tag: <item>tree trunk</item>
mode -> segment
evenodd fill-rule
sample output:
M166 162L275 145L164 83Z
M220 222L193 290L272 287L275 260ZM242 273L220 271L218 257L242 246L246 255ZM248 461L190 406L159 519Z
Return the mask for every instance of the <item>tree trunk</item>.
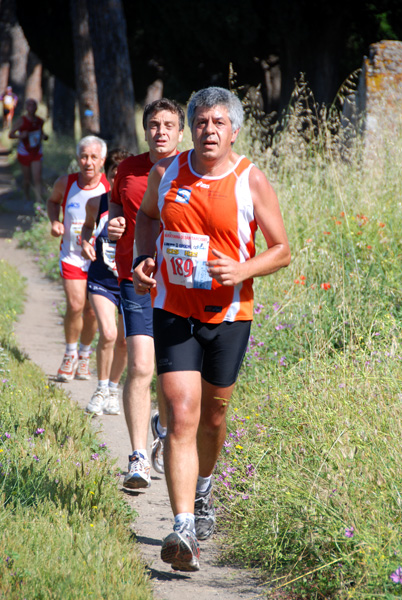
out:
M28 56L27 67L27 77L25 89L25 98L33 98L38 102L42 102L42 64L36 54L30 51Z
M78 99L81 127L82 135L94 134L98 135L100 131L99 120L99 112L97 83L95 73L94 58L92 45L89 28L87 4L86 0L71 0L71 13L73 34L76 90Z
M274 3L274 17L278 23L278 31L280 35L281 45L279 54L282 77L280 109L286 109L295 85L295 80L299 80L300 74L304 73L308 86L313 92L316 103L328 103L332 101L339 86L340 48L344 42L345 28L344 23L347 18L349 8L346 2L331 3L323 2L316 3L309 0L300 0L296 3L292 0L283 0Z
M12 44L10 66L9 83L13 88L13 92L17 94L19 98L19 101L23 106L25 86L27 74L27 65L29 50L29 46L22 29L20 25L17 23L11 27L11 38Z
M16 7L16 0L1 0L0 7L0 93L3 93L7 85L13 86L13 92L19 96L20 104L23 104L23 97L26 79L27 62L29 50L29 46L22 29L17 20Z
M16 21L15 8L15 0L2 0L0 7L0 93L3 93L8 84L11 56L11 25Z
M55 78L54 86L52 112L53 130L57 135L64 135L74 137L75 108L76 100L76 93L57 78Z
M135 124L135 102L126 31L126 23L121 0L87 0L90 30L94 53L95 65L99 99L101 136L105 139L110 147L122 146L137 154L138 148Z

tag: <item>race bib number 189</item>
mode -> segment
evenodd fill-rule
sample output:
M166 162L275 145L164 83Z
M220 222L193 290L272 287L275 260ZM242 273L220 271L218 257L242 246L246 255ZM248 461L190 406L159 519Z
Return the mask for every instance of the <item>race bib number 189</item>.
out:
M196 234L169 231L165 231L164 236L163 253L166 263L170 283L177 285L181 285L187 288L211 289L212 279L208 273L206 263L208 259L209 236Z

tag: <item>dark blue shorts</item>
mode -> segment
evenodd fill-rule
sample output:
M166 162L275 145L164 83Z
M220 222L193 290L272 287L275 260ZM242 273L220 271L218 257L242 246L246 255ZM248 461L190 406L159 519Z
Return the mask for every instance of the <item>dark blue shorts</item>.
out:
M88 292L95 295L100 295L105 297L114 304L115 304L118 309L119 314L121 314L121 304L120 291L111 290L103 286L96 282L88 280L87 284L87 288Z
M136 335L147 335L153 338L153 319L151 299L150 294L142 295L137 295L134 289L133 282L128 280L122 280L120 283L121 307L125 331L125 337Z
M224 322L217 324L204 323L196 319L182 317L161 309L154 309L153 321L155 350L157 371L158 375L169 372L184 371L199 371L203 379L212 385L223 387L228 387L235 383L247 348L250 333L251 321Z

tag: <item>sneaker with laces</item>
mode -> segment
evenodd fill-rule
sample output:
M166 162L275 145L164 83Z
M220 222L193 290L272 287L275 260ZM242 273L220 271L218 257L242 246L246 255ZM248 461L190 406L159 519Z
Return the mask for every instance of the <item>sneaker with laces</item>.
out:
M207 540L212 534L214 532L216 519L212 495L212 485L211 483L208 489L205 493L197 492L196 493L194 513L195 519L195 531L198 540Z
M164 461L163 457L164 447L164 438L159 437L156 426L160 413L156 412L151 419L151 427L152 433L154 440L152 444L151 455L151 463L155 471L162 474L164 473Z
M78 363L78 359L76 355L65 354L61 365L57 373L57 381L68 381L73 380L76 372Z
M89 357L78 356L78 362L76 371L75 375L75 379L80 380L88 380L92 377L91 376L89 369Z
M185 571L199 571L199 564L200 548L195 533L184 524L180 529L176 529L163 540L161 552L161 559L165 562L170 564L174 570Z
M128 471L123 482L123 487L131 489L147 488L151 486L150 473L150 463L143 455L136 451L135 450L129 459Z
M102 387L98 385L92 397L85 410L87 413L94 414L99 416L103 414L106 407L109 401L109 396L108 387Z
M119 415L120 413L120 409L118 389L116 388L110 388L109 386L109 399L107 404L104 408L103 410L104 414L113 415Z

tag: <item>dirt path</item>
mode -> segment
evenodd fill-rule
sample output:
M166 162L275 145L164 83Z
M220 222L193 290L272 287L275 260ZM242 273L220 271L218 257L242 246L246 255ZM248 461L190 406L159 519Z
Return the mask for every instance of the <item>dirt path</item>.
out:
M264 596L258 577L251 572L225 565L219 565L219 544L225 542L217 536L201 545L200 572L192 574L176 573L160 560L161 539L171 531L172 517L164 478L153 472L151 487L145 491L131 492L121 489L131 506L140 514L133 526L154 587L155 600L190 600L197 596L197 600L250 600ZM17 248L11 237L16 225L26 225L23 206L7 168L7 156L0 153L0 257L17 268L27 281L27 300L24 313L16 324L15 333L18 345L45 373L50 379L54 378L64 351L64 341L62 321L57 309L63 298L62 286L46 280L39 270L31 253ZM129 439L123 415L118 416L104 416L96 418L96 424L100 429L100 441L105 442L123 473L127 467L127 457L130 450ZM82 408L86 406L96 385L96 377L89 381L74 381L63 385L72 400Z

